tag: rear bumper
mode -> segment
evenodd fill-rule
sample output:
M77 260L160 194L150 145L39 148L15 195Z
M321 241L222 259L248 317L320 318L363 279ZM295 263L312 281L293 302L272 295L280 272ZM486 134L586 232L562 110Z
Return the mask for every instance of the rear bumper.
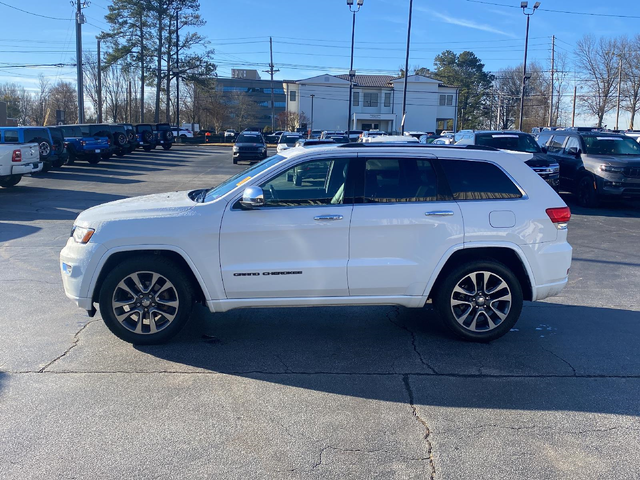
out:
M40 172L43 167L43 162L40 161L27 164L11 165L11 175L25 175Z
M569 243L565 241L548 242L521 246L529 264L533 275L532 288L533 301L540 300L560 293L568 281L568 277L571 264L572 254L572 248ZM562 234L566 237L566 232Z

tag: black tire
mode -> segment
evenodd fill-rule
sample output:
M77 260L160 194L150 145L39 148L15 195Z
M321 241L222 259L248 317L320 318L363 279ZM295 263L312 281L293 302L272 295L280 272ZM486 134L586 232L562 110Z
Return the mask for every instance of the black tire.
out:
M142 133L142 139L144 143L151 143L153 139L153 134L152 132L148 130L144 130Z
M95 156L91 156L87 158L88 163L92 165L96 165L97 164L101 161L101 157L96 155Z
M174 137L173 133L169 130L165 130L163 135L164 139L165 140L170 142L172 141Z
M168 150L171 149L172 145L173 144L163 144L162 146L164 150Z
M99 156L104 160L107 160L111 158L113 154L111 153L104 153Z
M30 143L38 143L39 147L40 155L40 159L44 161L50 157L52 151L53 151L51 142L46 139L41 137L38 137L33 139Z
M43 161L43 166L41 172L44 173L48 172L51 170L52 166L51 162L47 161Z
M65 163L65 160L59 158L52 163L53 167L57 169L62 167Z
M576 190L576 194L579 205L586 208L597 208L600 204L593 176L589 174L586 174L578 179Z
M144 147L143 145L143 150L147 152L151 151L152 149L153 148L149 145L145 145Z
M142 345L165 343L179 332L187 324L193 305L192 285L189 278L182 268L170 259L154 255L142 255L123 262L119 264L108 273L102 285L99 296L100 313L107 327L119 338L130 343ZM117 297L123 294L124 289L118 288L119 283L137 272L151 272L159 275L172 284L171 291L165 293L179 302L177 306L167 311L176 317L161 328L161 324L154 322L159 329L157 333L135 333L133 323L137 323L134 318L123 319L123 323L119 322L113 307L114 294ZM141 297L137 298L125 293L127 299L135 299L131 306L143 310L146 298L150 313L156 304L160 309L162 303L148 303L157 301L157 297L139 290L134 284L131 288L132 293L149 296L145 298ZM143 286L153 290L159 283L149 286L150 281ZM159 312L156 320L168 319ZM124 312L124 307L116 307L118 312ZM159 287L157 291L161 292L166 283ZM135 303L138 298L143 298L142 303Z
M127 136L124 134L120 132L116 132L114 135L114 144L119 147L120 147L124 146L127 142Z
M6 176L0 177L0 187L9 188L16 186L20 181L21 181L22 177L21 175L8 175L10 176Z
M67 165L72 165L75 163L76 159L76 155L74 151L73 150L69 150L69 154L67 159L66 162Z
M234 165L237 164L238 160L235 158L233 158L233 163Z
M503 264L494 260L487 259L468 262L450 271L443 280L438 282L437 290L433 296L435 309L444 325L451 333L467 341L486 342L494 340L506 334L516 323L522 310L523 298L522 288L519 281L510 269ZM454 290L460 283L468 285L467 280L475 272L487 272L491 274L486 285L475 289L476 295L462 295ZM507 291L510 295L510 302L505 301L491 300L490 294L504 295ZM484 281L484 275L474 277L478 286ZM496 303L496 307L491 306L487 307L487 299L492 304ZM497 288L501 281L505 283L506 287ZM503 318L497 315L496 310L507 316ZM462 324L457 320L456 315L460 318ZM475 321L477 328L472 330ZM469 287L464 291L472 291ZM492 328L490 322L495 322ZM457 300L459 304L454 305ZM503 296L498 298L507 298ZM486 323L486 332L484 327Z
M118 156L120 158L124 157L126 153L127 152L122 151L118 151L117 153L116 151L116 156Z

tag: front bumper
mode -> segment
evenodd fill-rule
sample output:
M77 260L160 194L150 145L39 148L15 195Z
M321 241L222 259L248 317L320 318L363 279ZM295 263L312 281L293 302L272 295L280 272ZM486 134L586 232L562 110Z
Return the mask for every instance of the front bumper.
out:
M26 164L12 165L11 168L11 175L26 175L39 172L43 169L43 162L39 161L35 162Z
M607 177L597 176L596 179L597 192L599 196L619 198L640 198L640 178L631 178L620 175L608 175Z
M265 152L245 152L239 151L241 152L233 152L233 158L238 159L261 159L266 158L267 154L265 150Z
M72 238L69 238L66 245L60 253L60 266L63 285L66 296L74 302L79 307L86 310L92 310L93 283L97 278L97 268L102 258L106 252L106 248L102 245L93 243L81 244L76 243Z

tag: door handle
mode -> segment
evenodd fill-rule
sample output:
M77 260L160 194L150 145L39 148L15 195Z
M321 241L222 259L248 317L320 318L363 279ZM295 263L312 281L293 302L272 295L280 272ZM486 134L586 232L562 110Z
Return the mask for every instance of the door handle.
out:
M343 219L343 215L320 215L314 217L314 220L319 221L332 221L341 220Z
M441 211L433 211L425 212L425 216L453 216L455 212L451 211L447 211L443 210Z

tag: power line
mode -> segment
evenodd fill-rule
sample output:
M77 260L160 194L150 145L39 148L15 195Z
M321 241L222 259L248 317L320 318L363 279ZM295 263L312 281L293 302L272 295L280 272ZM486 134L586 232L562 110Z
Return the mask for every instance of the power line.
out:
M636 19L640 18L640 16L631 15L613 14L582 12L571 11L550 9L544 8L538 8L539 11L544 11L552 13L568 14L572 15L589 16L607 17L618 18L632 18ZM467 2L474 3L484 4L503 7L520 9L521 7L514 5L510 5L499 3L492 2L481 0L466 0Z
M72 21L69 19L65 18L53 17L30 12L0 1L0 4L13 9L21 12L24 13L35 16L48 19L62 21Z

